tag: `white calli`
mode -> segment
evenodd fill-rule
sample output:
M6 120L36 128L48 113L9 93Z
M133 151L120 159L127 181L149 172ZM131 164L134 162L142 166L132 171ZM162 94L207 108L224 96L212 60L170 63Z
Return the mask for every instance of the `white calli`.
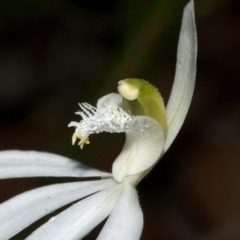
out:
M30 151L0 151L0 179L27 177L73 177L85 179L85 181L56 184L42 187L26 192L14 197L0 205L0 226L1 240L9 239L23 230L39 219L60 208L73 202L75 203L52 218L29 235L26 239L37 240L66 240L81 239L107 217L107 220L97 239L105 240L120 239L136 240L140 239L143 226L143 216L135 187L141 180L156 164L168 149L182 126L191 102L195 83L197 46L196 31L194 15L194 3L190 1L184 10L178 48L175 79L170 98L165 110L162 98L157 89L144 80L132 79L120 80L118 88L119 94L112 93L99 99L96 108L84 102L80 106L81 110L77 113L83 118L80 122L72 122L68 125L76 128L72 139L73 145L78 138L81 149L85 144L89 144L89 135L102 132L117 133L126 132L126 140L122 150L113 164L112 173L102 172L65 157L49 153ZM86 177L97 177L98 180L90 180Z

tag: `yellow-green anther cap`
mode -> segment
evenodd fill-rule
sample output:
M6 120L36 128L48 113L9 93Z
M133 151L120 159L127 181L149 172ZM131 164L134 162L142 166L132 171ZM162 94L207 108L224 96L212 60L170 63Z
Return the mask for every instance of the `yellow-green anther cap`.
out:
M156 120L160 124L163 129L166 138L167 130L167 121L165 108L164 104L163 99L157 88L148 82L142 79L133 78L129 78L124 80L119 81L118 91L122 95L123 99L123 103L126 108L131 111L132 114L137 115L144 116L148 116Z

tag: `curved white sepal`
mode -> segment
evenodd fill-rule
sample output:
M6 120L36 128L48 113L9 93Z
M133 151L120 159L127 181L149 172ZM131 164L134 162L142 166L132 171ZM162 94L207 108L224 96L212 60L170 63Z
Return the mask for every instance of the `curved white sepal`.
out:
M12 178L29 177L85 177L94 177L111 176L111 174L94 169L87 166L71 159L58 155L44 152L28 151L8 150L10 151L0 151L0 179Z
M85 236L95 227L102 221L110 214L118 199L122 191L122 185L115 182L115 185L109 187L82 200L78 202L59 214L55 216L54 221L49 221L43 225L31 234L26 240L37 240L42 239L50 240L81 239Z
M142 211L139 205L139 202L137 192L135 188L129 184L125 182L123 191L112 212L104 226L100 234L96 240L124 240L122 239L129 240L140 240L141 234L143 227L143 216Z
M37 220L62 207L65 205L82 198L106 188L112 186L114 187L116 185L115 181L111 179L106 180L92 181L71 183L57 184L43 187L29 191L14 197L5 202L0 205L0 226L1 240L7 240L30 225ZM43 237L38 239L44 239Z
M142 172L154 165L160 157L164 147L164 133L161 127L158 122L153 119L149 117L142 116L138 116L131 121L131 125L128 132L126 134L126 139L125 143L121 152L113 164L112 171L113 176L116 181L122 182L125 177L130 175L134 175L138 173Z
M174 83L171 93L170 98L168 102L166 110L167 110L168 132L165 147L165 152L169 148L179 131L184 121L191 102L195 84L196 70L197 44L197 39L195 22L194 9L194 4L191 0L186 6L184 10L181 29L180 34L178 46L177 59L176 69Z
M109 109L114 108L112 109L120 108L124 109L122 101L122 96L120 94L114 93L110 93L100 98L97 103L97 109Z

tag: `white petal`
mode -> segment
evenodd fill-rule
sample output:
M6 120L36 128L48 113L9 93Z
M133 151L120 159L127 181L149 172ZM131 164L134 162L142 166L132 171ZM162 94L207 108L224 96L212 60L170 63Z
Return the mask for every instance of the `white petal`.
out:
M184 10L182 23L178 47L177 60L175 78L170 98L167 105L168 132L167 138L166 140L165 151L167 150L175 138L179 131L184 121L191 102L195 84L196 68L197 46L197 41L193 1L190 1L187 5Z
M140 238L143 226L143 216L142 211L140 207L137 193L134 187L126 183L123 191L118 201L100 234L97 239L100 240L139 240Z
M111 94L108 94L100 98L97 103L97 108L100 109L107 109L112 108L114 109L119 108L123 108L122 100L122 96L119 94L113 93L109 93Z
M26 240L50 240L48 239L55 240L77 240L81 239L86 235L96 226L102 221L110 214L112 210L115 205L118 198L121 193L122 185L114 183L116 184L101 191L73 205L66 210L56 216L54 221L49 221L43 225L30 235Z
M6 240L10 238L19 232L24 229L37 220L55 210L63 206L79 199L93 193L113 185L115 186L115 182L111 179L94 181L59 184L51 185L26 192L15 197L5 202L0 205L0 226L1 240Z
M164 144L164 134L162 129L160 125L156 121L151 118L143 116L138 116L132 120L132 125L130 131L126 135L126 140L123 148L121 152L113 164L112 173L115 180L121 183L126 176L136 174L141 172L149 168L156 163L160 156L163 150Z
M99 171L71 159L58 155L50 153L31 151L23 151L12 150L8 151L0 151L0 179L12 178L21 177L36 177L40 176L45 177L45 176L60 177L80 177L103 176L111 176L111 174Z

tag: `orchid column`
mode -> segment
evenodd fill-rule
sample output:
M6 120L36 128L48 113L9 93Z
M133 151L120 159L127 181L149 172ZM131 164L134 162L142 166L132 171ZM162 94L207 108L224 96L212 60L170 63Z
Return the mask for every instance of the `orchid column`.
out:
M144 80L136 79L128 79L120 81L118 87L119 94L112 93L99 99L96 108L86 103L79 104L81 109L78 113L83 119L79 122L72 122L68 125L76 128L72 138L74 144L78 138L80 147L90 143L89 136L95 133L105 132L126 133L126 140L122 150L117 158L113 163L112 174L99 171L86 166L68 158L48 153L29 151L6 151L0 152L0 175L2 179L10 178L47 176L56 177L97 177L101 180L59 184L43 187L23 193L5 202L0 205L0 231L2 240L7 240L42 217L72 202L78 201L44 224L27 237L27 239L42 240L81 239L102 221L108 217L107 221L97 239L136 240L140 239L143 226L143 217L135 187L139 182L153 168L170 146L182 126L191 102L195 81L197 45L193 1L190 1L185 8L183 18L178 48L176 72L172 91L166 109L160 94L156 88Z

